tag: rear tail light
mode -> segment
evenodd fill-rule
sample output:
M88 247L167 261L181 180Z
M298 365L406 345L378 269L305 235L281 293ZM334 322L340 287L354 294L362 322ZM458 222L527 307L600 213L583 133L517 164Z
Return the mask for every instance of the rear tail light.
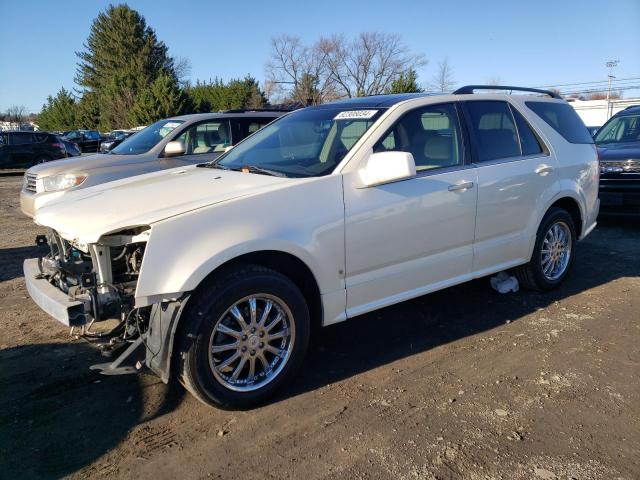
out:
M65 150L64 144L60 143L54 143L51 145L55 148L58 148L62 150Z

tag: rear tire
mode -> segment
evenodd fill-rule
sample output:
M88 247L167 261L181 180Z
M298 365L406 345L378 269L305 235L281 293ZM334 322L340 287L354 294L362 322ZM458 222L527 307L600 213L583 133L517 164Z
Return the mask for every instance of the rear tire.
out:
M575 226L572 217L566 210L554 206L544 216L538 230L534 248L530 262L515 269L515 273L521 286L530 290L546 291L555 288L562 283L568 274L572 265L576 240Z
M304 297L293 282L278 272L257 265L246 265L230 270L201 286L190 303L181 330L180 381L196 398L205 404L222 408L249 408L263 403L293 378L304 358L310 337L310 316Z

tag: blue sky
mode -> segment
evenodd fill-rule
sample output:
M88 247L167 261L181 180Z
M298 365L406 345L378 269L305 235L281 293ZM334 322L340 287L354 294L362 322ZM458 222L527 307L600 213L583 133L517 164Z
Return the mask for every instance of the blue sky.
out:
M174 56L186 56L191 62L191 80L220 77L226 80L251 74L262 83L270 46L270 37L284 33L299 36L310 43L322 35L337 33L353 35L363 31L378 31L399 33L409 48L425 55L430 62L418 71L420 83L429 83L443 57L448 57L458 84L481 83L496 77L504 84L535 86L604 80L608 72L603 63L610 58L621 60L614 73L619 78L640 77L640 0L485 1L358 1L266 1L220 2L199 0L161 1L132 1L128 4L142 13ZM81 50L92 20L109 1L20 1L0 0L0 112L13 104L24 105L31 111L39 111L48 94L55 94L60 87L72 88L76 61L75 51Z

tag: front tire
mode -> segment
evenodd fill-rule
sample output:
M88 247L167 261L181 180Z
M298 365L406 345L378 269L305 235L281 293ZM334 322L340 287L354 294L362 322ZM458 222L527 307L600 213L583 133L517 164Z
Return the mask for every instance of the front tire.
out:
M545 215L538 230L533 253L530 262L520 267L515 270L516 276L523 287L532 290L544 291L554 289L563 282L570 270L573 260L576 241L575 225L571 216L566 210L554 206Z
M223 408L248 408L263 403L292 378L300 367L308 346L310 330L309 310L302 294L293 282L278 272L260 266L250 265L235 268L205 284L196 292L185 318L181 341L182 345L180 381L195 397L206 404Z

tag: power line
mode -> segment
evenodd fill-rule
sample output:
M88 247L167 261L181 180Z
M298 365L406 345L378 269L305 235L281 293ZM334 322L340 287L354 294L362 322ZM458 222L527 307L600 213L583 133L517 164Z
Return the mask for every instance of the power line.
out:
M560 94L564 96L570 95L574 95L596 93L604 93L604 91L601 87L597 89L570 90L560 91ZM640 89L640 83L635 85L631 85L620 88L611 89L616 92L632 90L636 90Z
M598 80L600 81L582 82L571 83L561 84L554 84L539 86L533 88L549 88L567 86L571 87L580 85L601 84L607 84L609 80ZM638 77L632 77L617 79L612 80L612 82L621 82L629 80L640 80L640 76Z

